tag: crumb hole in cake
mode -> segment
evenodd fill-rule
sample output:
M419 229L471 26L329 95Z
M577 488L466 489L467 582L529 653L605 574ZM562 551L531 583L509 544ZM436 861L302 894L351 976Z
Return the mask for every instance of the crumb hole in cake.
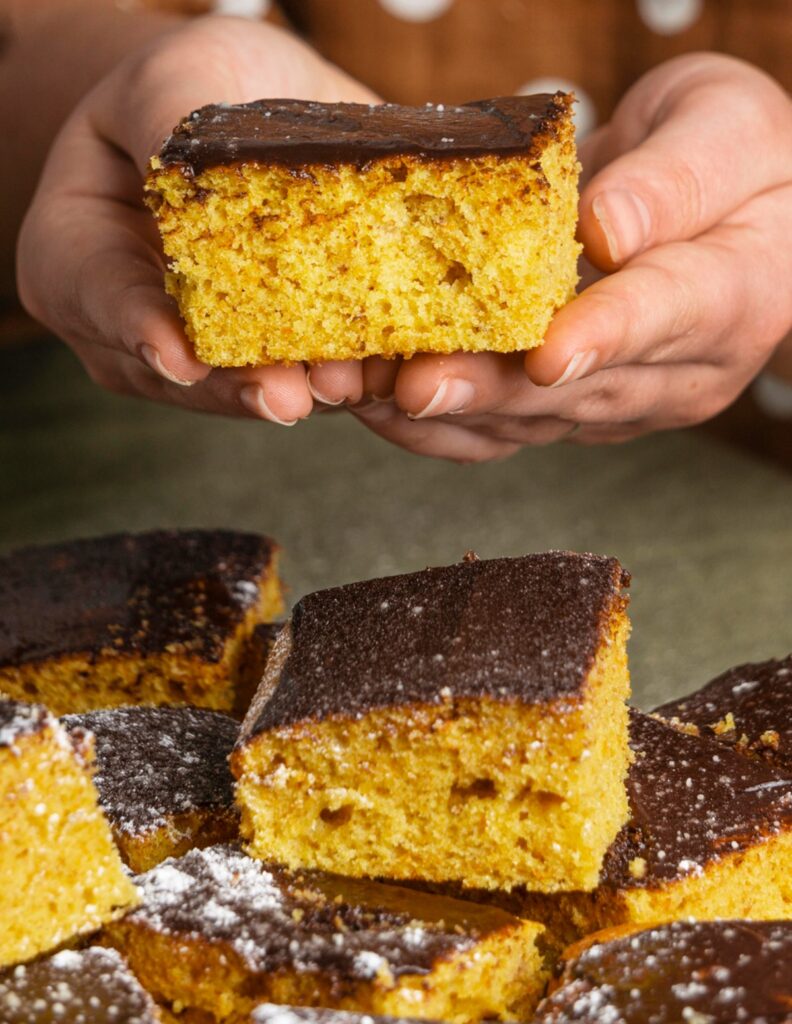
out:
M451 285L458 282L462 289L466 288L472 281L472 276L465 266L460 261L452 260L443 278L444 283Z
M497 788L493 780L486 778L480 778L474 780L469 786L460 786L454 785L451 792L452 798L464 800L471 798L484 799L493 799L497 794Z
M351 820L354 808L347 804L335 809L327 808L323 808L320 813L320 817L323 822L333 828L347 824Z
M406 181L408 175L408 171L407 167L401 164L388 170L392 181L398 182L402 182Z

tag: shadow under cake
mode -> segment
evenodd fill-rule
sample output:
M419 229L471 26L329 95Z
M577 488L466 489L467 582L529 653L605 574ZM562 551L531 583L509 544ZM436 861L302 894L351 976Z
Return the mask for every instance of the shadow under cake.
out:
M490 99L457 106L326 104L285 99L205 106L181 121L152 162L145 189L170 263L165 285L177 300L199 360L216 367L321 361L430 352L527 350L541 344L553 313L574 296L580 247L575 238L578 172L570 96L558 93Z
M91 751L77 735L70 738L48 711L39 705L0 699L0 928L0 967L35 957L80 934L89 933L138 901L136 890L125 873L108 825L99 809L87 762Z
M181 707L123 707L67 716L61 720L67 730L82 729L93 733L95 754L94 779L102 809L110 824L122 858L132 871L142 873L168 857L179 856L192 848L237 840L240 820L233 801L233 781L227 761L238 734L239 723L228 715L204 709Z
M256 623L277 617L283 607L276 567L277 548L271 540L254 534L195 530L124 534L19 550L0 560L0 689L16 699L43 702L57 715L119 705L184 703L243 713L251 696L237 678L246 640Z
M302 598L275 644L260 690L245 720L231 763L242 813L242 833L254 855L292 867L315 867L347 875L440 881L459 880L471 886L510 888L523 882L542 890L596 886L603 855L628 815L624 778L627 767L626 575L614 559L553 551L514 559L479 560L322 591Z
M0 973L0 1018L4 1024L138 1024L157 1024L162 1020L158 1008L115 950L101 947L91 947L80 951L64 950L44 959L10 968Z
M645 713L630 709L631 746L636 756L626 780L632 816L606 854L599 886L593 893L573 892L549 895L518 890L500 897L497 905L543 922L554 945L561 948L599 929L623 925L641 925L692 918L707 920L718 918L774 919L792 916L792 783L763 764L746 758L708 738L688 735ZM492 894L460 892L463 897L492 901Z
M741 665L727 671L693 693L658 707L655 713L681 727L695 727L703 734L732 747L739 753L760 758L788 777L792 777L792 655L782 659Z
M247 1021L256 1003L271 1002L305 1006L318 1005L368 1013L446 1020L461 1024L486 1018L517 1019L534 1008L546 979L541 943L542 927L493 909L378 884L318 875L302 876L269 868L232 847L222 846L192 851L180 859L168 860L136 879L144 898L141 906L105 930L104 938L125 956L136 975L156 999L177 1012L185 1008L204 1012L221 1021Z
M595 935L566 952L551 994L543 1001L532 1019L534 1024L605 1021L623 1024L734 1024L742 1021L757 1024L787 1024L792 1018L792 921L762 922L727 920L715 922L676 922L641 931L622 929Z

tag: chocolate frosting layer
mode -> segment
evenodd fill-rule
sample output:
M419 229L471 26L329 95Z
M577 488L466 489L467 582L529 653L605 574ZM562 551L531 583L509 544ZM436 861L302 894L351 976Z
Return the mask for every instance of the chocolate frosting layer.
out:
M83 1022L114 1021L118 1024L156 1024L160 1019L153 1002L115 950L92 946L84 951L64 950L44 959L11 968L0 973L0 1019L6 1024L50 1024L55 1021L76 1024Z
M126 916L127 921L176 936L189 936L228 944L251 970L263 973L284 970L329 974L343 980L371 980L383 969L394 976L429 973L444 958L472 949L482 936L503 928L517 927L518 921L503 912L369 882L355 882L322 875L302 876L263 865L230 846L215 846L166 861L135 879L143 895L143 905Z
M595 943L565 965L558 988L538 1006L534 1023L612 1021L621 1024L733 1024L742 1020L754 1024L787 1024L792 1018L792 921L774 922L723 921L690 923L679 922L616 938Z
M336 716L358 717L373 709L413 704L439 704L454 698L480 697L533 704L563 700L579 701L599 645L604 641L612 612L622 609L629 578L616 560L594 555L554 552L515 558L464 561L450 566L344 586L308 595L294 609L289 632L279 638L272 656L283 663L273 689L267 677L245 723L241 739L267 730Z
M374 105L339 103L329 104L289 99L262 100L240 105L209 105L194 112L177 127L161 148L160 161L165 167L178 166L193 176L212 166L251 162L263 164L275 163L291 167L346 164L361 168L377 159L401 155L432 159L471 158L489 154L505 157L538 153L542 141L556 134L558 123L569 117L571 98L562 93L480 100L459 106L431 105L411 107L388 104Z
M65 716L61 721L69 731L90 729L95 739L95 782L103 809L115 829L130 835L142 835L167 825L171 816L197 810L230 810L233 805L233 788L228 759L238 733L238 722L223 713L194 708L150 707L124 707Z
M24 736L28 736L40 731L47 726L54 724L54 720L45 707L39 705L16 701L0 697L0 748L14 748L17 740Z
M741 665L727 671L690 695L658 707L655 711L665 719L678 718L681 722L697 726L704 735L710 736L744 754L760 757L787 776L792 778L792 654L784 659Z
M630 744L636 758L628 773L627 788L632 817L607 852L602 869L601 886L614 889L653 888L687 877L702 874L708 865L726 855L744 850L779 832L792 829L792 783L763 764L741 757L710 739L684 734L644 713L631 709ZM638 857L643 862L644 874L637 876L630 866Z
M34 663L70 654L99 657L175 653L215 662L222 658L226 644L248 611L259 600L259 580L271 565L274 546L269 539L253 534L219 531L156 531L135 535L123 534L20 550L0 560L0 667Z

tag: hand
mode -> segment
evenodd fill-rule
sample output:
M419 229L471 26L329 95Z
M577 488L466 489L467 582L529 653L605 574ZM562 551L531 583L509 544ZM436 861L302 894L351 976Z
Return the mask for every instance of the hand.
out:
M72 346L94 381L111 390L217 413L260 417L287 424L310 414L314 396L330 405L361 398L362 375L361 363L329 364L311 369L309 378L304 366L227 369L212 369L198 362L183 330L174 302L165 295L159 240L153 218L142 202L143 179L149 159L183 115L209 102L244 102L259 98L284 96L329 101L372 102L372 95L290 35L269 25L229 18L206 17L164 34L122 63L87 96L65 124L52 149L37 192L22 229L18 247L18 288L27 310Z
M675 59L646 75L626 96L610 121L582 145L585 183L581 198L579 233L587 260L582 294L556 315L543 346L525 355L459 354L448 357L421 355L399 366L378 361L364 368L364 391L393 401L362 404L357 415L376 432L415 452L468 462L503 457L523 446L567 438L584 443L624 441L650 431L687 426L714 416L732 401L765 364L792 323L792 102L779 86L756 69L729 57L701 54Z

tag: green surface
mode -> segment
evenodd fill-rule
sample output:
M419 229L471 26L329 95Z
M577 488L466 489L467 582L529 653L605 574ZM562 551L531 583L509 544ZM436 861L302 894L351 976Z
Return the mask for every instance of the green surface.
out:
M288 430L260 423L199 416L107 395L92 386L65 348L44 344L0 353L0 480L3 547L113 531L188 525L233 527L268 532L286 547L284 570L294 598L308 590L355 579L453 561L472 548L484 557L562 547L616 555L634 573L631 654L636 702L647 705L688 690L733 663L785 654L792 650L792 479L691 432L659 436L617 448L589 449L565 445L527 451L505 463L462 467L408 456L372 436L346 415L317 417Z

